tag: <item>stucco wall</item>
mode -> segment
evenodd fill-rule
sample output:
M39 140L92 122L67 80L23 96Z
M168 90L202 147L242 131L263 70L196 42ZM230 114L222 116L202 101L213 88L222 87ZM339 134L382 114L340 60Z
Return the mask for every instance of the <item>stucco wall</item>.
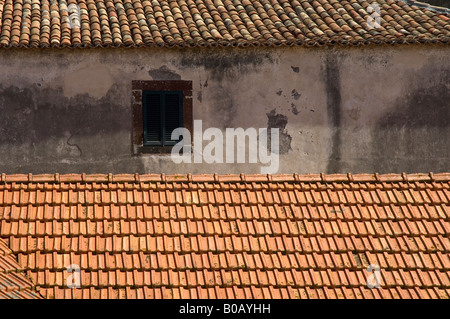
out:
M203 128L252 127L258 128L278 127L282 130L279 173L388 172L449 172L450 144L450 46L428 46L374 46L363 48L331 48L161 49L0 49L0 171L7 173L52 173L56 172L117 173L260 173L260 164L174 164L168 155L132 155L131 80L192 80L194 119L203 119Z

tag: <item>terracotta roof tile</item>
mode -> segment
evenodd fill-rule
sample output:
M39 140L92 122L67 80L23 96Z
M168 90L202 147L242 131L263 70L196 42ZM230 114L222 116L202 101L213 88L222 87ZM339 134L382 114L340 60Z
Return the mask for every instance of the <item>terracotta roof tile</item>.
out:
M3 239L0 238L0 299L42 299L41 295L34 290L34 283L24 274L24 268L17 261L16 257Z
M6 274L15 285L9 297L40 297L30 289L34 286L46 298L344 298L448 298L450 282L448 195L450 174L380 175L225 175L175 176L147 175L2 175L0 190L0 298L5 297L7 288L1 286ZM381 289L366 288L367 267L374 264L380 266L382 281ZM69 264L79 265L81 270L81 289L71 289L66 286ZM20 277L23 270L32 280ZM180 179L190 180L190 183L179 183Z
M165 46L169 47L204 46L243 46L316 45L333 44L353 45L373 43L449 43L450 31L448 23L450 16L449 10L429 6L425 7L409 1L377 0L380 10L380 28L371 28L367 22L371 14L369 2L357 0L344 1L286 1L250 0L242 3L226 0L222 2L204 1L150 1L136 0L123 3L110 0L71 1L68 5L44 1L36 3L7 0L0 0L0 47L68 47ZM199 181L214 177L193 177Z

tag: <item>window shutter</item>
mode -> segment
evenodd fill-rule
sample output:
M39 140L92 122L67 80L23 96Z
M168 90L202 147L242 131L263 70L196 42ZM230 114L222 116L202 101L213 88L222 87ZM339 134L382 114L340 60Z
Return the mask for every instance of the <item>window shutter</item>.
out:
M164 99L165 106L164 109L165 114L164 115L165 120L164 127L164 144L166 145L175 144L179 139L179 138L175 140L171 140L171 135L174 130L179 127L182 127L181 110L181 94L177 93L166 93Z
M178 91L146 91L143 96L144 139L144 145L156 146L174 145L181 139L171 140L171 135L174 129L183 126L182 115L182 92Z
M162 137L162 126L161 128L162 119L161 108L162 98L161 94L145 94L145 102L144 113L145 118L144 137L144 143L161 143Z

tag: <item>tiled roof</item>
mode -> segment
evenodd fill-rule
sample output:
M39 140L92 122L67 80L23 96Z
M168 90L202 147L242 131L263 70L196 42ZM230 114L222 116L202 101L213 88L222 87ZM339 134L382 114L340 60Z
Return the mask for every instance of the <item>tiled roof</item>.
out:
M330 44L409 43L450 43L450 14L445 11L411 5L401 1L387 0L366 1L362 0L247 0L240 1L226 0L169 0L163 1L147 0L0 0L0 47L77 47L144 46L193 46L304 45L308 46ZM381 28L371 28L376 13L368 6L374 2L379 5L381 17ZM75 4L79 6L79 16L76 10Z
M23 274L21 266L17 263L16 258L11 251L4 240L0 238L0 299L43 299L40 295L33 290L33 283Z
M430 174L377 175L362 174L354 175L163 175L0 175L0 237L7 241L18 262L45 298L449 298L450 294L450 224L450 173ZM68 288L65 281L69 275L65 268L76 263L81 269L81 289ZM368 268L371 264L380 266L381 288L367 288Z

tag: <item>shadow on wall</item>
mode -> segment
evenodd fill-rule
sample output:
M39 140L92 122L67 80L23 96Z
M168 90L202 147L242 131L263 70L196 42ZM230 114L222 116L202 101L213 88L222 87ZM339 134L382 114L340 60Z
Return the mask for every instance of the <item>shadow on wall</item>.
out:
M419 172L450 172L449 162L450 154L450 91L447 86L450 78L450 70L427 70L428 76L413 80L418 81L415 89L411 90L409 95L400 99L395 107L395 111L386 115L378 121L374 131L371 160L374 170L381 173L396 172L414 173ZM434 83L437 75L441 75L438 84L425 87L427 83Z

